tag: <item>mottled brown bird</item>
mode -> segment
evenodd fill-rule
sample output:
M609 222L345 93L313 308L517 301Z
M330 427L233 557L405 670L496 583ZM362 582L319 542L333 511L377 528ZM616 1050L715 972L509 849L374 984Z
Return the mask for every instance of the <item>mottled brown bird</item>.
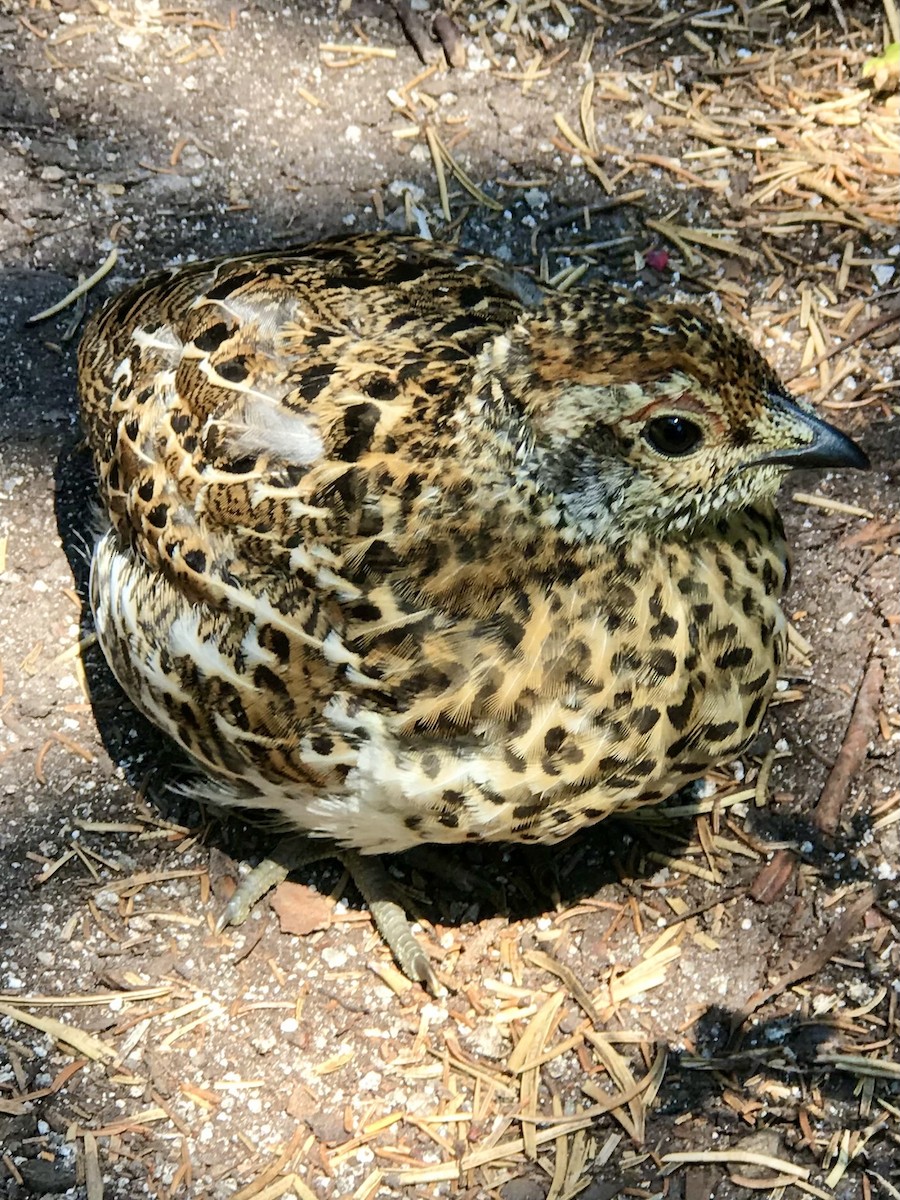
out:
M605 816L653 803L746 747L758 729L784 653L787 555L774 499L780 480L792 466L865 467L862 450L791 397L744 337L690 306L622 299L602 289L556 295L492 260L412 238L369 235L207 262L154 274L119 295L93 319L79 350L83 417L110 523L93 552L91 599L101 646L129 698L215 779L219 802L278 811L294 829L370 856L426 842L503 841L552 843ZM424 955L410 963L407 945L405 969L425 978Z

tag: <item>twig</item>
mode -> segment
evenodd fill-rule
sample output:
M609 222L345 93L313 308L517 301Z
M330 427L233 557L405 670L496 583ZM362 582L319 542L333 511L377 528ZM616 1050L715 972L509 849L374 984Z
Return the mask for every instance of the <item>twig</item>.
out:
M435 48L429 38L422 20L415 14L406 0L390 0L391 6L395 12L405 35L423 64L427 65L435 59Z
M455 68L464 68L467 60L466 48L458 29L448 14L440 11L434 17L432 23L432 29L442 46L449 65Z
M635 203L646 195L646 189L637 189L618 196L612 196L606 200L568 210L560 215L541 223L535 228L534 237L537 238L555 228L582 220L585 214L594 215L627 204Z
M877 706L883 683L883 668L880 661L873 655L870 659L857 696L843 743L824 786L813 815L813 825L827 836L834 836L850 782L865 760L869 739L877 720ZM792 878L797 861L796 852L780 848L757 874L748 892L757 903L770 904L780 897Z
M828 836L833 836L838 826L841 810L852 779L864 763L872 729L876 726L878 704L884 680L884 671L880 659L873 653L870 657L854 706L843 742L816 806L813 819L816 828Z
M849 28L846 17L844 13L841 5L838 0L831 0L831 5L837 18L843 34L847 35Z
M771 987L754 993L742 1009L735 1012L732 1021L732 1033L736 1032L748 1017L759 1008L797 983L818 973L852 936L861 917L871 908L877 897L877 888L868 888L847 911L842 921L822 939L817 948L792 970L788 972Z
M900 522L889 522L885 523L875 519L861 528L846 535L838 541L837 548L843 550L888 541L900 535Z

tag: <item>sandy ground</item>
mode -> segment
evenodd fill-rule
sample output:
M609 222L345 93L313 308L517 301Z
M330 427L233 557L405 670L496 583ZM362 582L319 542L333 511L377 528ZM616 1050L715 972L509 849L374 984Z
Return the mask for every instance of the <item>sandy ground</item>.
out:
M863 61L882 49L875 6L784 6L452 4L469 61L407 86L424 69L387 3L162 6L153 0L7 0L0 10L0 338L4 371L0 402L0 845L0 1197L428 1197L740 1197L761 1186L822 1195L895 1198L900 1161L898 842L900 803L900 635L898 350L889 316L896 299L896 104L859 85ZM395 873L452 990L437 1002L397 980L360 901L333 864L310 869L281 901L310 934L289 937L265 904L243 929L217 937L211 927L241 857L263 851L266 832L219 820L165 787L179 771L170 748L124 703L95 648L77 649L90 626L81 602L93 491L78 436L74 359L80 307L28 324L117 250L117 263L86 304L159 263L311 238L325 231L412 225L565 279L573 268L648 293L686 293L741 320L779 368L870 451L870 474L792 477L784 501L797 570L788 606L801 637L757 752L697 788L663 821L604 824L554 852L560 904L534 879L548 866L496 848L402 857ZM831 840L816 829L815 808L832 765L856 741L863 749ZM445 219L426 127L433 129L493 208L446 170L450 219ZM780 849L783 877L759 876ZM800 369L841 343L847 348L801 375ZM813 492L831 508L789 498Z

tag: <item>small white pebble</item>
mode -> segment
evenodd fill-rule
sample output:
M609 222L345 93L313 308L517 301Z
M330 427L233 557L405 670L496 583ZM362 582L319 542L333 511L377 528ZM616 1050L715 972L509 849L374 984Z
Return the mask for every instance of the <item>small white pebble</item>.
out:
M432 1003L426 1003L421 1010L422 1015L428 1023L434 1025L443 1024L448 1018L447 1010Z
M329 968L335 969L339 969L347 965L348 957L345 951L335 947L326 947L321 951L321 956Z
M886 264L877 264L872 266L871 270L879 286L884 287L891 281L895 273L895 268Z

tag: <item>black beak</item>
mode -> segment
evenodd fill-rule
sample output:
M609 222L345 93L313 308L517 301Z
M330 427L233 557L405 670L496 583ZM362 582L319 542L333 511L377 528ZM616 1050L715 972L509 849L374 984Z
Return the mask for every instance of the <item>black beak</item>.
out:
M775 393L770 398L771 407L791 425L800 437L811 439L801 444L767 452L757 462L789 467L808 468L844 468L867 469L871 466L868 456L855 442L836 428L781 394Z

